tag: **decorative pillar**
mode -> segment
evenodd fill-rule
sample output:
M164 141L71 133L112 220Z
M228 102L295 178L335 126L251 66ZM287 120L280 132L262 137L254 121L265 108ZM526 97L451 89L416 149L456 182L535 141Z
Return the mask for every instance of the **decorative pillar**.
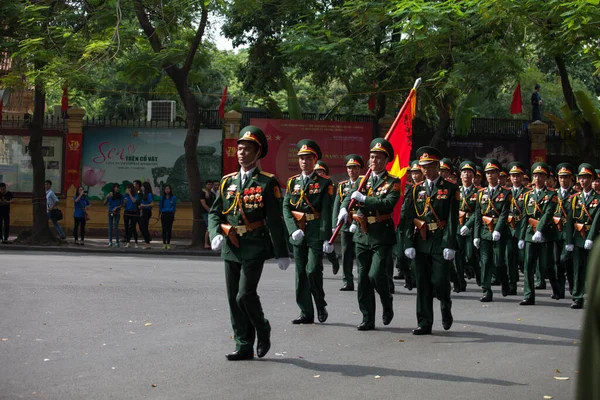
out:
M528 129L530 134L531 146L531 164L538 162L545 162L547 153L546 141L548 133L548 125L539 120L529 124Z
M82 154L83 132L83 118L85 115L85 110L78 107L73 107L68 109L68 114L69 118L67 120L68 130L66 137L65 173L63 191L65 194L69 189L72 186L78 187L81 182L81 166Z
M224 114L223 131L222 157L223 163L223 174L225 175L237 171L238 167L238 163L236 154L237 150L237 140L241 127L241 122L242 114L236 111L230 111Z

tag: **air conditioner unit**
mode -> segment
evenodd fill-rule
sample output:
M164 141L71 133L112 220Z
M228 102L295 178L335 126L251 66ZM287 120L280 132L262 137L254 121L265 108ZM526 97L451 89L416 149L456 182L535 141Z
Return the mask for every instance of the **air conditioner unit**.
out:
M157 100L159 101L147 101L147 121L169 121L174 122L176 115L176 101Z

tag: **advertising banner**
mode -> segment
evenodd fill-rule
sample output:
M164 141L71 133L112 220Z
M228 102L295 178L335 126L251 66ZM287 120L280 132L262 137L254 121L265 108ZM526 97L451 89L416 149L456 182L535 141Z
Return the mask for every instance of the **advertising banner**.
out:
M89 199L102 199L111 189L113 183L125 185L135 180L148 181L152 185L155 196L160 196L160 189L163 184L170 184L179 201L189 201L189 186L185 164L184 145L187 130L176 128L86 128L84 132L82 167L82 184L88 191ZM222 131L218 129L201 129L197 151L202 181L209 179L218 180L222 174L221 167Z
M66 137L66 145L65 168L64 191L66 192L71 185L80 186L81 178L82 143L82 133L68 133Z
M258 119L251 119L249 124L261 128L267 136L269 148L267 156L260 161L260 168L276 175L283 187L290 176L300 173L298 162L296 143L302 139L312 139L320 146L323 156L322 160L327 164L330 170L330 175L334 182L347 179L345 164L345 156L351 153L360 154L368 164L369 144L373 137L373 127L372 123L298 120Z

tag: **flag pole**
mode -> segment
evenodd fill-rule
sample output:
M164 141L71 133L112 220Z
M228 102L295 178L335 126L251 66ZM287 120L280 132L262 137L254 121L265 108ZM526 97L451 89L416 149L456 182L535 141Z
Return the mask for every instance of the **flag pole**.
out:
M421 78L417 78L414 85L406 99L405 102L399 111L393 123L386 134L384 138L388 140L390 136L400 121L400 117L408 105L409 105L412 98L415 94L417 89L421 83ZM333 244L333 243L339 234L344 223L344 222L338 224L329 240L329 244ZM370 167L365 174L357 190L360 191L364 188L372 172ZM352 198L348 207L348 212L356 204L356 200Z

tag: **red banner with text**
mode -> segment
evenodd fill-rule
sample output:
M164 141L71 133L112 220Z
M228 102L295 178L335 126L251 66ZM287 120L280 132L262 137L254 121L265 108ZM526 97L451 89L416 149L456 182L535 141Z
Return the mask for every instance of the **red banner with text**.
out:
M330 175L334 183L347 178L345 159L346 155L353 153L360 154L368 165L369 145L373 137L373 123L351 122L294 120L262 119L251 119L249 124L261 128L267 136L269 149L266 157L260 161L260 168L265 171L274 173L279 179L283 187L290 176L300 173L296 144L302 139L311 139L317 142L323 154L322 160L326 163L330 170Z
M546 162L547 153L546 149L538 149L536 150L532 149L531 152L531 162L532 164L538 162Z
M71 184L77 187L81 184L81 177L82 145L83 134L79 133L68 133L66 136L66 146L65 167L64 190L65 194Z
M222 153L223 171L223 175L226 175L235 172L239 169L239 165L237 159L237 139L234 138L230 139L223 139L223 149Z

